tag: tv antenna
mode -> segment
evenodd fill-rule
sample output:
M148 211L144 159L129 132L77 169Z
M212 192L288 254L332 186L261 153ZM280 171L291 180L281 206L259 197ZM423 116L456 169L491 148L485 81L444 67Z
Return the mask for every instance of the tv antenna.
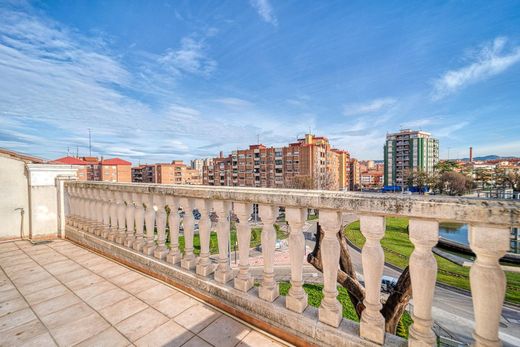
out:
M91 149L91 128L88 128L89 138L89 154L90 158L92 156Z

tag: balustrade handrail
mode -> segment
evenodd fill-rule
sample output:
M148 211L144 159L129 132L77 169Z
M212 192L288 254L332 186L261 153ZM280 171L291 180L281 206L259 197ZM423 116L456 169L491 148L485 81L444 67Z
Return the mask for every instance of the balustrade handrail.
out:
M166 195L181 197L277 205L287 207L295 207L339 210L361 214L422 218L436 220L440 222L476 223L499 226L520 226L520 202L509 200L501 200L465 197L429 196L408 196L397 194L387 194L314 190L283 189L275 188L232 187L194 185L174 185L139 183L75 182L65 182L67 186L82 188L104 189L111 191Z

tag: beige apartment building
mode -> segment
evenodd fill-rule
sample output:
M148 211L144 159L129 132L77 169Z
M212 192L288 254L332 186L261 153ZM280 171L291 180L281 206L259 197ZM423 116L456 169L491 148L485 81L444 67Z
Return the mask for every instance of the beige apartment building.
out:
M132 168L132 182L167 184L202 184L202 179L199 170L186 166L182 160L174 160L170 163L160 163L148 165L142 165Z
M250 145L248 149L236 150L226 157L221 153L220 157L213 158L213 163L203 166L203 181L204 185L227 186L263 187L337 190L348 187L350 167L349 162L350 154L346 151L333 149L326 137L318 137L311 134L307 134L303 137L285 147L267 147L261 144Z

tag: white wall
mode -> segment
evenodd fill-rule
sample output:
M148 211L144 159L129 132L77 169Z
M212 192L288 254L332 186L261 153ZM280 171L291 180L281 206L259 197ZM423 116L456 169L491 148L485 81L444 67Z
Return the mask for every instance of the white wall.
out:
M29 211L28 180L26 175L25 164L23 161L0 156L0 240L18 238L22 237L22 232L25 237L29 237ZM14 210L18 208L23 208L25 212L22 219L22 215L20 210Z
M60 190L59 178L69 177L71 179L76 179L76 169L68 165L32 164L27 164L29 179L30 228L30 239L43 239L57 237L60 230L60 213L60 201L63 200L59 198Z

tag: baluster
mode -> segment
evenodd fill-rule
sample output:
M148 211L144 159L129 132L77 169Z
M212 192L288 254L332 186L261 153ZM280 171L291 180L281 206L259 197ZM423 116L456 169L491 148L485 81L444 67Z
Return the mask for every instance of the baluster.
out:
M133 193L125 193L126 208L126 212L125 216L127 229L126 232L126 236L124 242L124 246L131 248L135 239L135 234L134 236L135 228L134 222L135 216L135 207L133 199Z
M184 213L183 222L183 226L184 238L185 242L184 255L181 261L181 267L190 270L195 269L197 261L193 252L194 223L193 206L193 199L187 198L182 198L181 203Z
M307 209L288 207L290 208L286 208L286 218L288 222L290 234L289 235L289 249L291 272L291 287L286 298L286 307L291 310L300 313L304 311L308 304L307 299L307 295L303 288L303 261L305 254L305 240L302 229L306 219L307 213Z
M366 307L362 314L360 325L360 333L362 337L378 344L383 344L384 340L385 326L385 321L380 311L382 307L380 299L381 278L384 270L384 253L380 243L385 231L385 218L380 216L362 216L360 218L360 226L362 234L366 238L366 242L362 250L362 263L366 294L363 303Z
M74 226L75 214L76 213L75 206L75 198L73 188L74 187L66 186L67 197L68 205L68 213L66 217L66 224L70 226Z
M180 218L178 210L179 208L179 200L177 197L167 196L167 203L170 208L170 214L168 220L169 230L170 250L167 256L166 261L173 264L178 264L181 260L181 254L179 250L179 232Z
M145 211L142 199L143 195L138 193L132 193L135 209L135 239L132 243L132 248L137 251L141 252L145 244L144 236L144 217Z
M470 270L470 281L475 319L475 326L473 334L475 341L475 346L500 346L501 344L498 334L500 319L506 288L506 280L505 275L499 264L499 259L509 250L510 234L510 227L495 227L480 225L470 225L469 232L469 240L471 249L476 255L476 259Z
M196 270L197 275L206 276L214 272L214 268L209 257L210 253L209 243L210 243L211 222L209 214L210 210L210 203L208 200L200 199L195 199L195 206L199 212L201 216L199 222L199 233L201 249L200 256L197 263Z
M87 231L89 219L88 221L88 200L86 196L86 189L84 188L80 188L81 204L81 208L80 213L81 211L81 217L80 230Z
M153 255L155 247L155 212L152 195L148 195L145 200L146 210L145 215L146 237L146 243L143 248L143 253L147 255Z
M230 203L226 201L218 200L213 201L213 207L218 217L217 230L217 234L219 254L218 264L214 274L214 278L217 282L226 283L233 278L233 273L230 267L228 253L230 230L230 222L228 218L230 209Z
M321 246L321 252L323 268L323 278L324 284L323 291L324 297L319 308L319 321L338 328L342 318L342 307L337 298L337 276L340 254L340 246L337 238L337 234L340 230L341 226L341 212L334 210L319 210L320 220L320 225L323 231L324 235Z
M94 192L96 211L96 227L94 231L95 235L100 236L102 232L104 229L104 225L103 212L104 202L99 189L95 189Z
M166 226L167 214L165 208L165 197L162 195L154 195L154 201L157 209L156 214L157 236L157 245L153 252L155 258L161 259L165 259L167 255L169 250L166 246Z
M110 200L109 212L110 216L110 227L109 232L107 236L108 241L115 241L115 240L117 233L117 204L115 194L115 192L110 191L112 192L108 192Z
M251 234L251 229L248 220L252 212L252 204L248 203L241 203L235 202L233 209L239 220L237 227L237 235L239 251L239 271L234 280L234 287L244 292L246 292L253 287L254 281L249 271L249 257Z
M126 210L126 206L123 194L122 192L116 192L117 210L117 219L118 229L115 241L117 242L115 243L123 244L126 236L126 223L125 218Z
M81 194L81 189L76 187L74 189L75 194L76 206L76 216L74 224L75 227L80 230L83 222L83 200Z
M438 243L438 222L433 220L421 220L412 218L409 222L409 231L410 239L414 245L414 250L409 261L409 265L413 297L413 322L409 332L409 346L436 346L436 337L432 330L432 305L437 273L437 263L432 253L432 248Z
M261 235L262 255L264 263L263 278L259 290L259 297L264 300L271 302L275 300L279 295L279 289L274 277L274 255L276 244L276 232L273 225L278 214L278 207L273 206L271 205L259 204L259 215L263 224Z
M93 189L89 188L86 189L87 205L87 213L88 219L87 232L92 233L93 235L96 225L96 211L94 195Z
M103 202L103 229L101 232L100 236L106 239L108 238L110 231L110 208L111 206L109 193L105 191L100 191L100 196Z

